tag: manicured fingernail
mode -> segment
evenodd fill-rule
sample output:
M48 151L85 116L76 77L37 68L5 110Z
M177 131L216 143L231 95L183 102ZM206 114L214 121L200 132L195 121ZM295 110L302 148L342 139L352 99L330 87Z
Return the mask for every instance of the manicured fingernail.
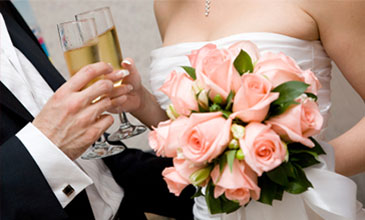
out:
M123 60L122 63L124 64L131 65L132 63L128 60Z
M111 70L113 70L114 69L111 63L107 63Z
M128 70L124 69L120 70L116 73L117 76L123 78L129 75L130 74Z
M127 85L126 86L128 90L128 91L132 91L133 90L133 86L129 84Z

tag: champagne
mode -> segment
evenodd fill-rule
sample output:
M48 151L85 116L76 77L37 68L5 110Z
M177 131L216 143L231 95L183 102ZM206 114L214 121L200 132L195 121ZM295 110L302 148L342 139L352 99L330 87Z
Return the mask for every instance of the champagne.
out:
M113 66L114 70L117 70L122 69L121 64L122 58L123 60L122 55L116 30L114 25L113 27L109 29L97 37L99 41L98 45L100 60L104 62L109 63ZM120 85L121 85L122 81L123 80L121 80L113 84L116 87Z
M71 76L72 76L78 72L81 68L89 64L99 62L99 56L97 42L93 41L95 42L90 42L79 48L69 50L65 52L64 51L64 56ZM103 76L99 76L88 83L85 87L85 88L91 85L97 81L103 78Z
M104 62L109 63L112 65L114 69L119 69L123 68L121 66L122 56L119 43L117 34L114 25L113 27L109 29L105 32L98 36L99 41L98 45L100 60Z

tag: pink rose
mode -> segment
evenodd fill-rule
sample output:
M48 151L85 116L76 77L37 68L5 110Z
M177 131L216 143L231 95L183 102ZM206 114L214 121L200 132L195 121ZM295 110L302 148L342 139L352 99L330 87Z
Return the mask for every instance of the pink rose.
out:
M230 139L230 128L232 119L227 120L223 118L221 112L214 112L210 113L193 113L189 118L185 130L181 137L181 143L182 151L185 157L190 160L194 163L201 164L208 162L210 162L215 158L222 153L227 146Z
M312 71L308 70L307 70L303 72L304 82L310 85L307 89L306 92L308 92L312 93L316 95L318 94L318 91L321 87L321 85L318 79Z
M282 142L278 134L273 131L270 126L266 125L260 123L252 122L245 127L245 135L243 139L240 139L240 146L244 154L246 162L260 177L264 171L269 171L280 165L284 161L286 153L286 147Z
M228 165L225 166L222 173L220 173L219 165L215 166L211 173L211 177L215 185L214 193L214 197L217 198L224 193L227 199L232 200L236 200L242 205L248 203L251 197L256 200L260 198L260 189L257 185L257 175L242 161L234 160L233 167L231 172Z
M182 191L186 186L190 184L187 180L180 176L175 167L167 167L169 168L165 168L162 173L164 179L167 184L169 191L177 196L179 196Z
M296 63L291 57L289 57L282 53L276 54L269 52L261 56L258 61L254 69L254 73L264 75L269 78L273 84L273 88L285 82L292 81L301 81L306 83L310 85L306 91L314 94L318 94L317 93L321 86L319 81L315 75L312 71L308 70L303 71Z
M162 174L168 186L170 192L176 194L174 195L179 196L181 192L186 186L190 184L190 180L189 179L192 173L201 168L200 166L196 166L190 162L184 159L180 159L174 158L173 162L175 166L171 167L165 168Z
M299 142L309 147L314 147L314 144L308 137L312 136L319 133L323 123L323 118L319 110L317 103L309 99L305 99L301 104L294 105L282 114L271 118L267 122L267 124L270 124L275 131L285 140L295 142Z
M231 90L235 91L239 88L240 84L240 76L232 64L234 60L234 58L231 53L231 52L225 49L217 49L215 45L209 44L196 51L193 51L191 55L188 56L190 61L192 65L196 70L197 81L198 80L202 83L204 87L211 91L209 93L211 100L218 94L225 100L230 92Z
M153 129L149 134L149 144L151 148L155 151L157 156L176 157L177 155L177 150L180 146L180 138L183 130L187 122L187 117L180 116L179 118L173 121L169 120L168 121L160 122L157 128L153 128Z
M169 77L164 83L160 90L167 95L170 99L172 103L178 114L188 116L192 110L198 111L198 107L197 103L193 89L193 85L194 81L189 78L185 73L178 73L174 70L169 76Z
M254 74L246 74L242 76L242 85L235 96L233 104L233 108L234 116L239 118L245 122L255 121L259 122L263 120L266 116L268 112L271 103L279 97L279 93L271 93L272 86L269 80L260 75Z
M228 49L232 54L232 55L234 58L238 56L241 50L243 50L251 57L252 63L255 63L258 59L260 55L259 54L259 50L255 44L250 41L240 41L230 46Z

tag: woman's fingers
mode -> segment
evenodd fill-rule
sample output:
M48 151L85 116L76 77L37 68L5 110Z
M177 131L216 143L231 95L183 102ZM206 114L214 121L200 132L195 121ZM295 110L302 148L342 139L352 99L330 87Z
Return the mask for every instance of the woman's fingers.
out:
M104 79L107 79L112 81L115 82L122 80L124 80L122 79L130 74L128 70L126 69L120 69L122 70L117 70L109 74L106 74L104 77Z
M121 84L120 86L116 87L114 87L112 92L111 93L109 97L111 98L115 98L123 95L126 95L133 90L133 86L129 84Z

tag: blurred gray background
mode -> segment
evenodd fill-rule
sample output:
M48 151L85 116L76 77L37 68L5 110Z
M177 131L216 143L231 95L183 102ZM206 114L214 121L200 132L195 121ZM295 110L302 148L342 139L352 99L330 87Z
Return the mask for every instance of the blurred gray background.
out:
M74 19L74 15L78 13L106 6L111 8L118 33L123 53L123 57L131 57L135 59L138 68L143 78L143 83L149 90L149 69L150 59L149 54L151 50L161 46L161 40L159 34L157 25L155 21L153 9L153 0L58 0L30 0L33 11L41 30L53 62L57 69L67 78L68 73L59 41L56 24ZM331 84L332 88L332 104L331 116L326 134L328 141L349 129L363 117L365 106L360 96L354 91L335 66L332 73L333 79ZM128 146L148 150L147 132L137 137L130 139L126 142ZM358 185L359 191L359 198L365 204L365 174L354 177ZM116 129L117 125L116 122L110 130ZM130 117L134 123L140 123L136 121Z

